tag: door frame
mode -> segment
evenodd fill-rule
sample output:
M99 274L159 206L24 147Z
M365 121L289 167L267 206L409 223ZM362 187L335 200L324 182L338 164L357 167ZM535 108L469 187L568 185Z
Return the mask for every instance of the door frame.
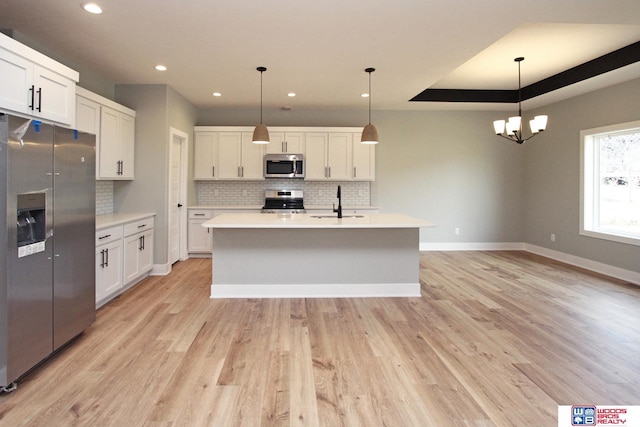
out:
M180 151L181 159L180 171L181 169L180 184L180 202L184 206L179 212L180 239L179 246L179 260L184 260L188 259L187 244L187 219L188 211L186 202L187 194L188 166L188 156L189 134L178 129L170 127L169 138L170 143L169 154L171 156L171 145L177 137L181 142L181 147ZM171 206L167 205L169 219L167 223L167 251L168 257L170 257L171 245L171 238L170 234L171 226ZM167 177L168 182L167 187L169 190L171 177L169 173ZM169 158L169 166L171 163L171 158ZM170 203L170 197L168 197L168 203Z

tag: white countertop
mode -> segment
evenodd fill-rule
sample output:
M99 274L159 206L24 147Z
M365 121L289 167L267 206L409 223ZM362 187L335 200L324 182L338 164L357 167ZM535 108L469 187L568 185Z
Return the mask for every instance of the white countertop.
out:
M188 209L203 209L226 210L242 210L246 209L255 210L261 210L264 205L193 205L188 207ZM374 206L352 205L348 206L343 206L343 210L378 210L379 208ZM334 206L328 205L308 205L304 207L307 210L332 210Z
M148 213L119 213L100 215L96 216L96 230L100 230L106 228L138 220L155 216L155 213Z
M424 220L401 214L364 214L353 217L345 214L343 218L331 217L316 218L314 214L290 214L286 215L280 214L248 213L231 213L219 215L201 224L206 228L229 229L306 228L312 228L316 229L329 228L412 228L435 227L435 225Z

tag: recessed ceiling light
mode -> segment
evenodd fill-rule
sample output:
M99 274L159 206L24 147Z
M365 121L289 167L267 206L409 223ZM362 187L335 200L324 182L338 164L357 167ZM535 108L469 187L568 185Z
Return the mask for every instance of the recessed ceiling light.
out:
M219 97L223 95L219 92L214 92L211 94L215 97Z
M291 92L286 95L289 97L295 97L296 95L296 93Z
M83 9L88 12L94 14L100 14L103 12L100 6L94 3L85 3L83 4L82 5Z
M167 69L167 67L163 65L156 65L155 68L156 70L161 71L166 71Z
M360 95L362 96L361 97L365 98L369 97L369 94L368 93L364 93Z

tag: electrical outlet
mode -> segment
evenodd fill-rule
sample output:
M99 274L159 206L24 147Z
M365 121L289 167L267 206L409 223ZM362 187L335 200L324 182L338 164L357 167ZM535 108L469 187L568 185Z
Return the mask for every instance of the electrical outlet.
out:
M460 229L459 227L455 227L454 232L455 235L460 235Z
M248 193L246 189L243 189L242 192L242 196L247 196Z
M556 237L555 233L551 233L550 235L550 239L553 243L554 242L556 241Z
M359 189L358 191L357 189L357 193L358 197L362 197L363 195L363 190Z
M323 190L319 189L321 190L318 190L318 196L323 196Z
M219 191L218 189L214 189L214 196L219 196Z

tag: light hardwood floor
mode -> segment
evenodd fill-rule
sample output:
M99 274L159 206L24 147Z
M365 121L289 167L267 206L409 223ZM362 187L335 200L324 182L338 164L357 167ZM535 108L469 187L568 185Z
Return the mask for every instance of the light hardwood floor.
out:
M100 310L97 321L76 342L27 376L13 393L0 396L0 426L260 426L557 426L557 404L640 404L640 288L526 253L497 252L427 252L421 254L422 298L209 300L210 260L194 259L176 264L170 276L150 278Z

